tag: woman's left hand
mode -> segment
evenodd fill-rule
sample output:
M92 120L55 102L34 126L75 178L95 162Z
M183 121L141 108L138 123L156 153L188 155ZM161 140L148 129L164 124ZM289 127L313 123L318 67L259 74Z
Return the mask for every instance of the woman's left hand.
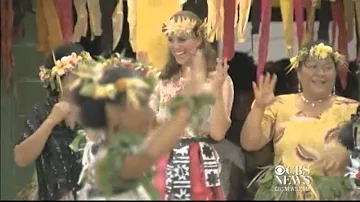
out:
M224 59L217 59L216 71L211 73L210 77L211 79L212 88L214 92L221 92L222 88L223 85L228 76L228 72L229 66L227 63L228 62L226 58Z

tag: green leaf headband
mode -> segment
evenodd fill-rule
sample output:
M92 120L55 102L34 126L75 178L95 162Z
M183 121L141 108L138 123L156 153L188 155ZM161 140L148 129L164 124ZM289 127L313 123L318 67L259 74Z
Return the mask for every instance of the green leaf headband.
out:
M101 59L97 62L94 60L85 64L79 66L77 70L73 72L79 77L72 85L71 90L82 84L81 88L79 93L84 96L93 98L94 99L107 99L114 100L119 92L120 93L126 92L127 97L128 101L132 104L137 108L140 107L139 96L142 96L140 89L148 89L152 91L157 82L158 72L154 70L153 65L146 65L138 61L126 58L121 54L115 53L111 58L107 59ZM131 68L135 70L142 70L147 73L141 77L133 78L123 78L119 79L113 83L105 84L99 84L105 69L120 67Z

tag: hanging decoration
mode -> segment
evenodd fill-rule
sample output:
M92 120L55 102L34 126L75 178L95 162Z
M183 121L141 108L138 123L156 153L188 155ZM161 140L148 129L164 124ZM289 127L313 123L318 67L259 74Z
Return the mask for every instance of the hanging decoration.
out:
M81 38L82 37L86 37L87 35L88 30L88 26L90 26L91 40L92 40L97 36L101 36L102 32L101 23L101 14L99 0L73 0L73 1L77 16L77 20L74 29L73 40L71 41L75 42L79 42Z
M187 1L181 0L177 0L177 2L166 0L151 0L147 1L139 0L128 1L129 10L128 15L128 19L130 31L130 38L133 50L135 51L140 51L147 52L149 59L154 66L162 69L164 66L168 56L167 47L167 37L161 33L163 23L167 21L171 16L177 12L182 10L182 5Z
M41 52L50 53L54 49L59 46L63 43L63 39L61 27L60 23L55 4L55 0L36 0L36 15L37 35L38 41L37 50Z
M271 11L271 2L267 0L262 0L261 3L261 23L260 36L258 52L258 64L256 72L257 81L258 80L262 74L263 73L268 54L268 47L270 35L270 31Z
M299 46L300 48L304 33L304 28L303 24L304 20L303 9L303 0L293 0L293 4L295 12L295 17L297 32L297 34L298 48Z
M207 0L208 10L208 22L207 27L208 39L210 42L214 42L216 40L222 39L223 33L222 34L223 28L223 20L224 16L223 1L225 0Z
M224 26L223 47L223 55L222 53L223 58L228 58L226 59L230 60L234 57L235 51L235 33L234 24L235 16L236 4L236 0L224 0L223 3L224 10L226 10L226 12L224 12L224 22L223 20Z
M334 21L338 29L338 50L341 54L345 55L345 61L346 61L342 67L339 73L340 80L342 88L345 89L347 84L348 65L348 49L347 30L345 24L345 20L344 7L343 0L338 0L334 2L332 2L332 10L337 12L332 12L333 17L333 21Z
M314 32L314 27L315 15L316 7L318 0L306 0L304 1L307 13L306 30L304 37L302 41L302 45L306 44L308 42L313 40Z
M72 4L72 0L55 0L55 5L59 19L60 24L62 33L63 41L63 42L67 44L71 43L72 39L73 31L73 19Z
M237 34L238 42L241 43L245 42L245 37L246 29L248 22L252 0L237 0L236 3L238 10L236 9L235 19L235 23L239 22L238 23L237 26ZM238 17L239 19L236 18Z
M347 30L347 38L348 42L352 41L354 37L353 35L354 31L354 20L355 16L354 9L354 1L343 1L344 9L344 11L347 11L343 14L345 14L344 19L345 17L345 23Z
M13 40L13 22L14 18L13 5L13 1L11 0L1 0L1 45L1 61L2 61L1 65L3 69L3 73L4 77L2 78L4 83L5 88L9 88L10 84L10 80L12 75L12 70L14 66L13 56L12 52Z
M294 43L293 38L294 34L293 23L293 11L294 7L293 6L293 2L290 0L280 0L281 16L282 16L284 33L285 36L286 48L288 52L289 57L291 58L293 55L293 47Z
M117 0L117 3L114 11L112 17L113 36L113 40L112 49L113 51L115 49L120 40L122 35L123 23L124 14L123 11L123 0Z

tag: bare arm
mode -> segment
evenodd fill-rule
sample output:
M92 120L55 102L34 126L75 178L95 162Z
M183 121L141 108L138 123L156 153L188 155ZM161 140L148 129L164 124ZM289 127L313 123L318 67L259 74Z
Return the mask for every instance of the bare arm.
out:
M260 107L256 107L256 103L248 115L242 128L240 136L240 141L241 145L245 150L250 151L255 151L260 149L266 144L271 140L268 138L271 134L264 134L264 132L262 129L262 121L264 114L265 109Z
M210 119L210 134L211 138L217 141L220 141L224 139L225 135L231 124L231 120L230 118L233 100L234 98L233 85L232 81L230 77L227 77L222 87L219 91L215 93L216 95L216 99L214 107L213 107Z
M52 131L54 126L56 125L52 120L48 118L41 125L32 135L23 141L19 144L15 146L14 150L15 162L18 166L23 167L28 165L34 161L41 153L43 149L48 138Z
M270 130L274 127L277 112L275 104L280 99L276 99L274 95L274 90L276 83L277 79L276 75L271 76L268 72L265 76L260 76L258 83L252 82L253 87L255 100L253 104L252 109L248 115L242 128L240 136L240 143L242 147L246 150L251 151L255 151L261 149L265 144L269 142L272 137L272 130Z
M41 153L44 147L46 142L54 127L63 120L69 114L70 110L70 104L66 102L62 101L54 105L50 114L42 123L36 130L36 126L32 131L35 130L32 135L19 144L15 146L14 151L15 161L17 165L22 167L27 165L33 162Z

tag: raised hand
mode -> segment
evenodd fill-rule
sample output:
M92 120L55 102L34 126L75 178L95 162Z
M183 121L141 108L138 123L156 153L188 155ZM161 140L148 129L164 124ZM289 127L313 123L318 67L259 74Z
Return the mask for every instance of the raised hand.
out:
M211 74L211 80L212 78L211 84L212 82L212 88L214 91L221 90L224 83L228 76L228 72L229 66L227 63L229 61L225 58L226 59L217 59L216 71Z
M145 64L148 64L149 62L148 56L147 52L141 51L140 51L136 53L136 59Z
M71 106L70 107L70 103L63 101L56 103L53 108L48 118L49 121L55 125L60 123L62 121L69 115Z
M266 75L267 76L261 76L258 83L252 82L255 99L255 105L258 107L264 108L268 106L274 102L275 100L275 98L274 91L277 79L276 75L271 76L268 72Z

